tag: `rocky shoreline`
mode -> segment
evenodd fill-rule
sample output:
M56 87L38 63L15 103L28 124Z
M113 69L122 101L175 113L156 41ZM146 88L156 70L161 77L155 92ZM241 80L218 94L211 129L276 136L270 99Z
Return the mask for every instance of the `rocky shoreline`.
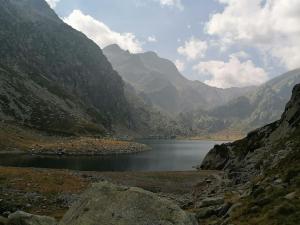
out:
M33 145L28 149L24 150L19 150L17 149L0 151L0 154L25 154L44 155L67 156L92 156L99 155L122 154L131 154L146 151L152 149L148 146L140 143L128 141L122 141L111 139L103 139L88 137L82 137L78 138L64 138L52 139L52 141L41 142Z

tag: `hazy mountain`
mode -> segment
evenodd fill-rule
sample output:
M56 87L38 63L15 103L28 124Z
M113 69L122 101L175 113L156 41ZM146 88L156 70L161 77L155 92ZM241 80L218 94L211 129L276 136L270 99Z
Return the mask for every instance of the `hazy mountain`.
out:
M161 110L173 115L185 111L189 111L197 108L208 109L226 103L232 99L243 95L253 89L252 87L246 88L237 88L223 89L212 87L198 81L190 81L180 74L173 62L169 60L161 58L154 52L148 52L137 54L131 54L130 52L122 50L118 45L111 45L103 49L104 54L106 55L116 71L121 75L125 82L130 84L149 101L155 106Z
M186 132L190 134L200 134L206 131L213 132L217 132L223 130L246 132L251 130L278 120L284 109L285 105L291 96L292 88L298 83L300 83L300 69L297 69L284 74L273 79L260 86L250 94L238 98L230 101L226 104L207 111L201 109L181 114L179 119Z
M84 35L62 22L44 0L2 0L0 10L0 119L14 121L44 130L72 133L90 131L100 132L104 128L109 128L115 123L127 125L129 114L128 104L125 97L122 79L114 70L98 46Z

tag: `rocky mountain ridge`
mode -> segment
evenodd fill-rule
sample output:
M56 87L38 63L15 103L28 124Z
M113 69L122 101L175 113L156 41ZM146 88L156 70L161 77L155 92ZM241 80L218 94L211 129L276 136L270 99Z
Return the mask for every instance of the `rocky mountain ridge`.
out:
M136 54L131 54L130 52L122 50L119 46L114 44L103 49L104 53L112 64L114 68L126 82L133 86L140 95L143 96L145 101L159 109L159 110L168 114L174 116L181 112L190 111L199 108L208 109L225 103L248 92L252 91L255 87L221 89L219 88L211 87L199 81L191 81L187 79L179 72L174 64L169 60L159 57L155 52L148 52Z
M285 105L288 101L290 99L293 87L300 82L300 69L296 69L275 78L258 87L256 90L249 94L236 98L221 106L216 107L210 110L206 110L200 109L185 113L179 115L178 120L182 127L182 131L184 129L188 136L198 135L205 132L212 133L223 131L228 133L233 132L246 133L252 130L273 122L279 119L284 110Z
M115 72L98 46L81 33L62 22L46 2L39 0L2 0L0 11L0 76L1 96L0 100L1 108L0 115L2 120L12 120L38 129L65 133L88 132L100 132L111 128L114 123L119 123L126 126L128 122L128 105L124 93L124 85L120 76Z

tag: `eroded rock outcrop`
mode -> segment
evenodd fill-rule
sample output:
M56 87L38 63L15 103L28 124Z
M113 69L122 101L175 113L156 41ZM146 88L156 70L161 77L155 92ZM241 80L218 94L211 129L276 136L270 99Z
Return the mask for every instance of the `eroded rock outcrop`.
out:
M300 85L296 85L293 91L293 94L291 99L287 105L285 111L280 120L249 133L246 138L235 142L221 145L216 145L208 154L202 162L201 169L219 169L228 171L230 176L235 179L237 183L245 183L252 177L263 173L266 168L271 168L276 166L280 160L284 158L295 148L300 123Z
M95 184L83 194L80 200L72 206L63 218L59 225L92 225L100 223L104 225L108 224L119 225L147 225L151 224L156 225L196 225L197 223L194 217L181 209L175 204L168 200L159 197L153 193L144 190L139 188L131 188L120 186L118 186L105 182Z
M226 185L222 188L230 187L225 195L228 202L231 208L225 207L220 214L216 207L212 207L196 208L197 218L203 222L203 218L208 222L204 224L219 224L223 225L236 224L254 225L259 224L286 224L299 225L300 199L299 192L300 188L300 88L300 84L295 86L292 96L280 120L249 133L247 137L241 140L232 143L215 146L209 153L204 160L201 166L202 169L219 169L225 171L225 175L229 178L231 186ZM199 207L204 203L198 202Z

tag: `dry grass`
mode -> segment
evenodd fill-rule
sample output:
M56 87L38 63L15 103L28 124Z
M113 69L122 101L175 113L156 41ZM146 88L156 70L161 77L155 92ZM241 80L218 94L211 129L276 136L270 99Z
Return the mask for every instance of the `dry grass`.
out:
M34 192L50 194L53 193L79 193L83 191L87 186L88 182L83 179L77 176L72 175L66 171L52 171L47 172L44 170L35 169L27 168L20 168L0 167L0 180L7 180L6 186L14 189L21 190L25 192Z
M225 130L216 133L204 135L191 137L190 139L193 140L206 140L223 141L234 141L242 139L247 135L239 131L229 131Z
M68 209L66 205L56 200L62 195L73 196L77 197L81 193L88 187L90 183L107 180L113 183L128 186L134 186L142 188L149 191L180 196L186 194L190 194L194 186L206 178L211 175L221 173L214 171L203 171L199 172L195 171L177 172L79 172L64 170L25 168L0 167L0 200L0 215L5 210L13 211L18 209L40 215L48 215L60 219ZM32 198L27 195L35 193L40 197L38 201L31 202ZM26 204L31 203L31 207L27 208Z
M41 153L45 150L55 153L60 150L73 153L80 152L82 155L86 152L99 153L103 152L105 154L109 153L130 152L136 152L149 149L146 146L138 143L126 141L121 141L110 139L103 139L91 137L72 137L50 136L44 133L38 131L23 127L17 126L13 124L1 123L0 121L0 151L12 151L17 150L28 151L32 152Z

